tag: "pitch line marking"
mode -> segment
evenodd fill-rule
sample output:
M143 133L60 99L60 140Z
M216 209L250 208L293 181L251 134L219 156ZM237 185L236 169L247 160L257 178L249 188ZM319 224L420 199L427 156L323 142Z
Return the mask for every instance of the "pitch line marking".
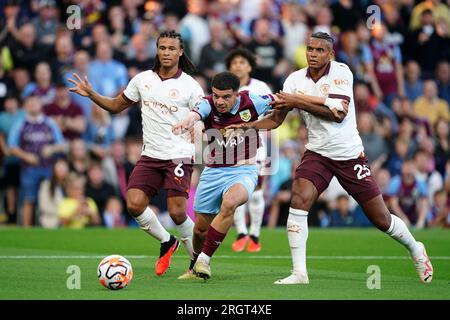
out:
M101 259L105 257L105 255L30 255L4 255L0 256L0 260L4 259L8 259L12 260L16 259L20 260L33 259L96 259ZM409 260L410 256L403 256L307 256L308 259L323 260L399 260ZM240 258L249 259L291 259L291 256L287 255L266 255L262 256L250 255L246 256L242 255L218 255L214 258L223 259L242 259ZM159 256L135 255L123 255L127 258L132 259L139 259L156 258ZM450 256L430 256L430 259L435 260L450 260ZM179 256L173 256L173 258L182 258L184 259L188 256Z

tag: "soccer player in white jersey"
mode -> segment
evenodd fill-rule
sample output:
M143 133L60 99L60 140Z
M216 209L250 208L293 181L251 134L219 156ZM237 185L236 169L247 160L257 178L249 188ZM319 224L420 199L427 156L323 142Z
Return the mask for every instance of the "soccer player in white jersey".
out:
M263 220L265 205L264 193L265 171L267 168L267 150L264 142L267 134L259 133L263 141L257 151L258 182L257 186L250 199L247 203L237 208L234 217L234 224L238 234L237 238L232 245L232 250L236 252L241 252L246 249L249 252L257 252L261 251L260 233ZM231 51L226 57L225 62L227 69L238 77L240 81L239 91L248 91L253 94L262 95L267 95L272 93L268 85L264 82L251 77L251 73L256 67L256 59L252 52L244 48L238 48ZM246 220L246 211L248 205L250 221L250 230L247 229Z
M194 222L186 215L186 209L192 170L192 158L194 154L194 145L190 142L190 134L178 135L172 134L172 126L183 119L194 107L204 94L199 84L188 74L194 71L195 67L186 55L180 34L173 31L162 32L157 41L157 54L153 68L138 74L132 78L123 93L113 98L102 96L93 91L86 77L83 81L77 74L73 74L77 80L69 79L75 86L70 90L90 99L104 109L112 113L118 113L140 100L143 126L143 147L141 157L131 175L127 187L127 209L143 230L161 242L160 256L154 268L157 275L163 275L170 265L171 257L179 245L179 241L162 226L149 206L150 199L162 188L167 190L167 204L170 216L175 223L181 239L189 254L193 259L192 239Z
M299 109L308 130L308 142L303 159L296 171L292 192L290 211L287 223L288 239L291 251L293 266L292 275L278 281L274 284L309 284L306 266L306 243L308 236L308 226L307 222L308 212L318 197L327 187L334 175L347 192L354 197L374 225L407 248L413 261L420 280L424 283L432 282L433 268L422 243L416 241L403 221L398 217L390 213L384 202L379 189L371 174L367 159L364 154L364 148L357 129L353 99L353 76L348 66L331 60L334 54L332 37L325 33L319 32L311 35L307 44L307 55L308 67L292 73L285 81L283 91L276 96L280 99L272 104L277 111L261 120L241 126L231 126L241 128L270 129L275 128L281 124L289 111L295 108Z

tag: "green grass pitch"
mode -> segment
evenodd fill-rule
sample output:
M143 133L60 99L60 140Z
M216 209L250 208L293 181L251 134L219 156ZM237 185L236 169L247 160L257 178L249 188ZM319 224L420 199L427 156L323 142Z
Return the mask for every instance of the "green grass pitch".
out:
M182 245L174 256L171 267L163 277L154 275L154 264L159 253L159 243L139 229L117 229L55 230L6 228L0 230L0 266L3 274L0 278L0 299L148 299L152 300L179 299L227 300L232 299L266 300L355 299L450 299L450 230L426 230L414 231L415 237L426 244L428 253L434 266L434 280L429 286L420 282L407 252L401 245L375 229L310 229L307 249L310 284L306 286L274 286L273 281L289 275L291 263L286 231L282 229L263 230L262 237L263 250L259 253L235 253L231 251L231 244L235 236L234 229L230 232L212 260L212 278L208 280L181 281L176 278L185 271L188 265L188 257ZM117 291L107 290L100 285L96 275L97 265L103 256L119 253L129 259L133 266L134 276L128 287ZM69 290L66 283L69 276L66 269L72 265L80 266L81 274L81 290ZM367 281L371 275L367 268L372 265L379 266L381 273L381 289L368 290Z

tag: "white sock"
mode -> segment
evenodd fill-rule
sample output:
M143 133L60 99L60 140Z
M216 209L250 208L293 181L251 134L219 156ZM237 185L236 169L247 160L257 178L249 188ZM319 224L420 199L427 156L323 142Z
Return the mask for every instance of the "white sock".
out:
M291 251L292 258L293 264L293 272L299 272L307 274L306 265L306 244L308 236L308 225L307 220L308 216L308 212L300 209L289 208L289 214L287 222L288 239Z
M157 239L162 243L170 240L170 235L167 231L161 224L152 209L147 207L142 214L135 218L135 219L140 227L142 229L152 236Z
M249 234L259 238L262 224L265 206L265 202L264 197L263 190L256 190L253 194L249 203L249 212L251 221Z
M176 225L176 228L180 234L181 238L180 239L183 243L191 259L193 259L193 243L192 245L193 233L194 223L188 215L187 218L184 222L179 225Z
M246 204L244 204L236 208L234 215L234 223L238 234L248 234L248 232L246 224Z
M201 260L208 264L210 263L210 257L203 252L201 252L198 257L197 259L198 260L196 261Z
M391 214L391 224L389 228L386 232L387 234L407 248L410 253L414 257L421 254L421 246L417 242L408 229L405 223L398 216Z

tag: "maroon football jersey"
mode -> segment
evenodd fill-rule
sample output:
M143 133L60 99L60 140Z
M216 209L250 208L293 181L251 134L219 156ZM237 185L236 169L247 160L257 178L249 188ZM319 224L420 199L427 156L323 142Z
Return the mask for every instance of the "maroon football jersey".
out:
M256 157L256 151L260 144L260 139L257 130L235 130L236 135L233 135L228 138L224 136L225 132L224 128L230 125L256 121L260 115L264 113L272 107L268 104L274 99L271 95L260 96L251 94L247 91L243 91L239 93L238 101L229 113L221 113L215 108L212 95L206 96L199 106L194 111L198 113L202 117L208 142L209 154L206 165L210 167L226 167L236 165L239 161L246 160Z

